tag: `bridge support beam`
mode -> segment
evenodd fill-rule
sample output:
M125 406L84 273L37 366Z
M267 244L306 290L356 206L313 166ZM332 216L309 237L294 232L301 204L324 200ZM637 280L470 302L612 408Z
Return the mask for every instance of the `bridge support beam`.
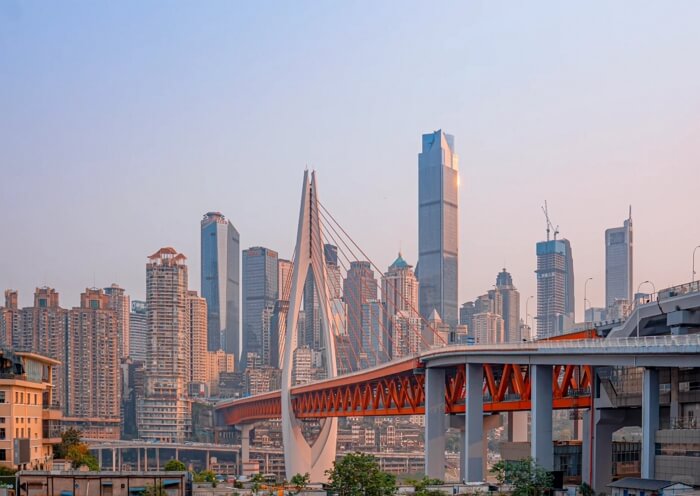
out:
M244 424L239 427L241 431L241 444L240 469L240 473L243 473L243 464L250 461L250 434L255 424Z
M554 466L552 423L552 403L553 397L552 388L553 382L552 365L531 365L531 410L532 414L531 431L531 455L535 462L547 470L553 470Z
M445 435L445 412L446 408L445 395L445 369L427 368L425 380L425 474L431 478L444 479L446 462L445 455L446 442Z
M643 373L642 396L642 443L641 466L641 477L653 479L655 474L655 438L656 432L659 428L659 374L658 369L649 368L645 368Z
M483 466L484 462L483 453L484 422L483 407L483 365L467 363L466 368L465 385L466 389L465 402L465 465L463 469L464 478L466 482L479 482L484 480Z

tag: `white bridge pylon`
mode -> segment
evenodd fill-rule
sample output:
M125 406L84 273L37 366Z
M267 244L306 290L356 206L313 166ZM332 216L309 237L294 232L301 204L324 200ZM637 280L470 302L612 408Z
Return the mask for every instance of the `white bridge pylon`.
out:
M336 455L336 449L338 418L328 418L323 420L321 431L314 443L310 445L303 435L301 422L295 418L291 402L293 354L297 347L297 326L299 313L308 271L312 271L314 283L319 296L319 303L322 339L324 344L323 356L328 378L335 377L337 372L336 366L335 339L331 329L331 310L328 294L326 268L319 215L318 192L315 173L307 170L304 175L291 288L285 338L281 390L282 428L286 474L288 481L297 473L309 473L311 481L322 482L328 480L325 471L331 468Z

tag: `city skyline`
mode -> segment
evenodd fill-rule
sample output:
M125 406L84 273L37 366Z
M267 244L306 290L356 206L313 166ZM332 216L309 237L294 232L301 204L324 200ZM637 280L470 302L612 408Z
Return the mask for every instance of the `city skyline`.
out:
M699 150L693 139L700 71L683 62L700 40L687 11L700 8L689 2L683 12L652 5L609 6L603 19L595 6L516 7L508 13L497 6L451 6L453 13L447 21L435 12L400 10L379 6L372 20L350 6L313 8L308 4L286 9L283 16L266 16L265 7L235 13L174 6L170 15L191 21L162 27L155 7L115 6L111 15L95 15L93 29L78 28L74 7L20 5L18 12L0 15L10 70L2 82L4 179L0 185L1 230L9 233L0 262L0 285L19 290L20 305L29 306L34 287L46 285L59 289L68 308L76 305L84 286L119 283L134 300L146 299L141 267L154 246L175 246L189 257L193 290L199 281L198 221L202 211L224 211L241 232L242 247L268 246L289 258L294 239L296 184L306 163L319 171L327 204L381 268L390 264L399 248L411 264L417 263L416 161L419 134L441 128L456 136L461 157L459 305L483 293L500 267L508 267L524 299L536 293L532 247L545 233L540 207L547 198L553 218L577 254L576 315L583 316L583 281L593 276L586 293L593 307L604 306L605 256L600 237L607 227L617 225L631 202L635 207L635 280L652 280L658 289L691 279L691 255L700 233L683 215L663 215L664 204L691 213ZM344 17L365 27L367 42L358 46L327 30ZM429 32L415 39L403 35L428 21L448 22L449 37ZM316 69L331 52L346 55L352 72ZM446 77L433 100L421 98L436 84L431 78L402 76L441 70ZM129 19L136 36L125 40L119 37L118 20ZM290 84L253 84L273 70ZM158 40L172 39L183 57L176 62ZM328 43L309 47L300 34L308 30ZM507 33L518 43L517 58L509 50L510 43L493 41ZM266 43L253 45L259 24L266 22ZM135 39L147 40L134 61L129 55ZM241 82L234 76L239 65L250 69L250 79ZM232 122L229 116L243 113L255 117L244 125ZM266 209L250 209L260 194L266 194ZM387 19L398 19L396 33L383 28ZM627 24L624 44L618 36L621 18ZM597 36L590 37L585 23L595 22ZM171 208L162 213L157 207L175 198ZM187 75L210 71L213 80ZM308 88L292 98L287 88ZM398 77L406 90L392 93ZM210 60L197 51L214 47ZM91 208L106 204L120 205L120 209ZM527 23L539 18L537 34ZM250 57L238 48L252 46ZM365 222L373 214L384 221ZM291 69L297 61L305 71ZM27 78L42 84L24 85ZM175 104L191 100L201 105Z

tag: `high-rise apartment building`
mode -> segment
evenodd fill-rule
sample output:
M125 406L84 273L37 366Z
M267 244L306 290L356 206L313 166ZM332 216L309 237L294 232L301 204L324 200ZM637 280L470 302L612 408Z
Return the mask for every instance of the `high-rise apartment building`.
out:
M278 255L276 251L262 247L252 247L243 251L243 353L241 359L242 365L247 366L251 354L255 355L258 359L262 359L263 347L263 332L265 331L264 320L266 308L274 308L275 303L278 299L279 281ZM266 326L269 332L270 326Z
M333 300L342 298L342 276L339 263L338 254L338 249L335 245L329 244L324 244L324 258L326 265L328 284L329 299Z
M555 239L536 243L537 263L537 338L540 339L560 334L575 321L574 273L571 243L565 239Z
M208 369L209 362L207 346L208 331L207 320L207 300L199 296L196 291L187 291L187 306L189 326L190 342L190 373L189 382L203 384L207 384L210 375Z
M135 300L131 302L131 309L129 321L129 355L133 361L146 362L149 330L148 326L146 301L141 301Z
M13 337L17 350L38 353L61 362L52 368L52 382L54 386L54 391L52 397L53 406L60 409L66 390L65 370L66 354L67 310L59 306L59 293L52 288L46 287L36 288L34 295L34 306L21 309L18 332Z
M391 350L391 355L392 359L396 359L412 355L419 352L421 348L422 319L415 311L400 310L391 317L390 322L392 331Z
M290 260L284 259L278 259L278 299L288 301L289 295L291 288L291 280L293 268L293 264Z
M80 297L80 306L72 308L68 313L68 322L64 368L66 384L65 393L62 399L63 424L79 428L85 437L95 439L119 439L121 419L120 415L121 401L119 319L116 312L111 306L110 296L100 289L94 288L85 290Z
M371 300L377 300L377 283L370 262L364 261L352 261L343 284L343 298L346 304L347 312L347 322L348 336L355 353L353 357L358 356L362 348L362 331L363 327L362 316L362 305Z
M5 303L4 307L0 307L0 343L9 348L15 348L14 338L19 336L20 314L18 303L18 291L9 289L4 291Z
M149 257L146 269L146 285L149 338L147 347L146 376L144 397L137 400L137 421L139 436L143 439L170 442L180 442L186 440L191 431L191 405L187 397L190 374L191 341L187 294L188 276L185 256L170 247L161 249Z
M501 299L501 315L503 319L505 339L506 342L520 342L522 339L520 331L520 295L513 283L511 274L504 269L497 275L496 282L496 287Z
M123 288L116 284L112 284L110 287L104 288L104 292L108 297L108 308L115 311L117 318L117 331L119 342L119 357L124 358L128 357L130 353L129 347L130 343L129 333L130 329L130 299Z
M362 324L361 347L358 354L361 368L372 367L387 361L391 352L391 348L388 334L383 331L383 324L384 314L382 302L378 300L369 300L361 305L362 317Z
M389 267L382 278L382 298L385 311L385 328L394 343L401 333L403 340L407 338L406 332L412 332L418 336L421 331L421 321L418 312L418 299L419 285L412 266L407 263L399 252L397 259ZM400 333L395 329L395 324L401 325ZM413 329L406 329L410 325L418 325ZM401 345L395 348L399 350L405 348ZM400 319L394 317L401 312ZM410 352L416 353L417 349ZM402 352L401 356L405 356Z
M208 350L213 351L221 349L228 353L233 353L238 361L240 353L240 236L233 224L219 212L207 212L201 222L201 295L207 301Z
M459 184L458 167L458 157L455 152L454 137L439 130L422 136L422 151L419 155L419 257L417 275L420 283L419 298L421 316L427 318L435 309L445 323L453 327L458 324L458 191Z
M611 309L619 301L623 300L628 304L632 303L633 291L633 235L631 211L630 206L629 217L624 222L622 227L610 228L605 231L606 252L606 308Z
M478 313L473 316L473 334L476 344L500 344L505 342L504 319L498 314L490 312Z

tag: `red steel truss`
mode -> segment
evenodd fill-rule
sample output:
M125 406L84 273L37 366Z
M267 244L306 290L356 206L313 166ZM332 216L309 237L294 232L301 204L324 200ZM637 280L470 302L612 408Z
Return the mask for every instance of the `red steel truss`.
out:
M292 389L292 403L296 418L303 419L334 417L410 415L424 414L425 385L425 370L418 360L408 360L365 372L300 386ZM521 411L530 409L530 378L528 365L501 365L485 364L484 369L484 412ZM553 409L589 408L590 404L591 368L587 366L558 365L553 367ZM276 391L223 404L217 408L226 424L233 425L258 420L274 418L281 416L280 392ZM463 413L465 409L465 366L446 369L445 391L446 403L446 413Z

